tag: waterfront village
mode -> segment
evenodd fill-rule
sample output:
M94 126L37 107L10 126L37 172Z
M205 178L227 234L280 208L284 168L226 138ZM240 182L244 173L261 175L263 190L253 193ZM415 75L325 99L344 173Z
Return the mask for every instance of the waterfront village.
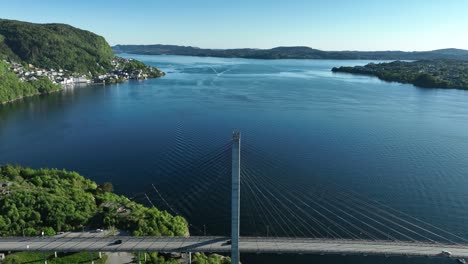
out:
M108 73L97 76L92 79L85 75L81 75L61 69L47 69L36 67L30 63L26 66L22 64L5 60L2 60L9 65L11 71L17 75L21 81L34 81L41 77L46 77L55 83L65 86L77 84L104 83L119 83L131 79L138 80L152 78L159 74L164 74L155 68L148 66L138 69L131 67L126 67L136 60L116 57L110 62L114 69Z

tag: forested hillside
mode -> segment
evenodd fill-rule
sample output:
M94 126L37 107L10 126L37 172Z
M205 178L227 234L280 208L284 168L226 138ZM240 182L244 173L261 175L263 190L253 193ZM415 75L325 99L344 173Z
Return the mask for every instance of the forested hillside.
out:
M0 236L24 235L29 236L39 235L43 230L46 235L53 235L61 231L80 231L85 227L98 228L107 228L111 227L131 231L133 235L172 236L188 236L188 226L186 220L179 216L173 216L156 208L148 208L125 197L112 193L112 187L109 183L100 185L74 172L52 169L42 169L36 170L8 165L0 167L0 232Z
M111 63L114 53L104 38L88 31L83 30L64 24L39 24L10 20L0 19L0 57L7 58L18 62L18 59L36 66L49 69L63 69L77 73L94 75L107 72L112 69Z
M443 88L468 89L468 62L455 60L434 60L432 61L420 61L410 62L398 61L387 63L370 63L364 66L346 67L336 67L331 70L334 72L344 72L348 73L370 75L375 76L382 80L399 82L404 83L410 83L418 87L433 88Z

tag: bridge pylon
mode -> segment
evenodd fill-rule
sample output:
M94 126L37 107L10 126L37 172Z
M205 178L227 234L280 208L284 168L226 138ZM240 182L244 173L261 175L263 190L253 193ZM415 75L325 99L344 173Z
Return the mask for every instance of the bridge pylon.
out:
M241 137L240 132L235 131L237 132L233 132L232 147L232 194L231 229L231 264L239 264L239 235L240 217L239 213L240 209L240 139Z

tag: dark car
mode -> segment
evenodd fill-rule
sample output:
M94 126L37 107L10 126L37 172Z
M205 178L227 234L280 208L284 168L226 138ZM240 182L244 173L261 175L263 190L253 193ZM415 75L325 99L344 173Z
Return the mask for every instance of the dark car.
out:
M118 241L117 239L114 243L115 245L122 244L122 240L120 238Z
M232 241L231 240L227 240L226 243L226 245L231 245L232 243Z

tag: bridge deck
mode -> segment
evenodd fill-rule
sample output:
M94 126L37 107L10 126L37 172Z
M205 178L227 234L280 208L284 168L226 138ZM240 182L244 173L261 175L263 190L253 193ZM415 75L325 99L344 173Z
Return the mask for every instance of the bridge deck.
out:
M73 252L84 251L98 251L109 252L113 251L128 252L147 251L170 252L230 252L230 246L225 242L230 238L222 237L191 237L187 238L173 237L139 237L118 236L114 237L60 237L32 238L18 237L0 238L0 252L11 251ZM260 253L279 253L344 254L350 255L363 254L373 255L426 256L439 256L442 250L451 251L452 257L463 258L468 258L468 245L455 245L445 244L398 242L386 241L352 240L339 240L325 239L287 238L241 237L239 247L241 252ZM113 244L116 239L122 239L122 244Z

